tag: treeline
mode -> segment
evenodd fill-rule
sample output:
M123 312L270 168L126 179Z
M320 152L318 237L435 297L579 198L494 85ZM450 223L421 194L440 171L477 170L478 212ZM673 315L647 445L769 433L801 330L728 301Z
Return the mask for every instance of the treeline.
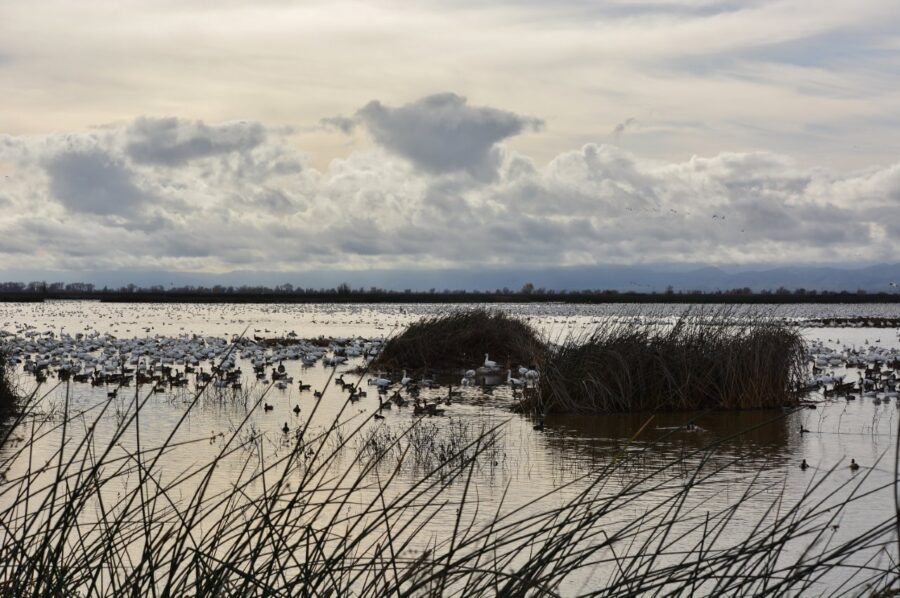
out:
M670 286L664 291L623 291L607 289L561 290L541 288L528 283L516 290L505 287L489 291L475 291L462 289L392 290L375 287L355 288L346 283L330 288L314 288L284 284L273 287L261 286L171 286L156 285L143 287L132 284L118 288L102 287L83 282L71 283L35 281L29 282L0 282L0 301L31 301L79 299L119 302L252 302L301 303L336 302L366 303L435 302L459 303L538 302L595 303L629 302L642 303L872 303L897 302L900 297L897 293L871 293L861 289L854 291L828 291L802 288L790 289L784 287L755 291L747 287L713 291L693 290L677 290Z

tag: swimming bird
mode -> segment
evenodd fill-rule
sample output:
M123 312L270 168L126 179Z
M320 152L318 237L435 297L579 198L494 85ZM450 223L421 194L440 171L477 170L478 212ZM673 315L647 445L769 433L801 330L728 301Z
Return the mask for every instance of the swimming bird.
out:
M804 428L804 427L801 423L800 430L800 435L811 432L808 429Z
M495 361L489 360L489 355L487 352L485 355L484 365L485 368L491 369L495 369L499 366L498 365Z
M264 403L264 411L267 412L273 410L274 408L273 406L267 403Z
M385 378L378 376L380 377L373 378L368 380L367 384L371 385L375 385L380 388L384 388L390 385L391 383L390 379Z
M400 383L403 386L407 386L412 380L412 378L408 376L406 370L403 370L403 374Z
M510 370L507 377L507 382L510 386L515 387L519 387L524 385L524 381L521 379L513 378Z
M855 459L851 459L850 468L852 471L856 471L860 468L859 464L855 462Z
M538 422L538 423L533 426L533 429L537 431L543 431L545 427L545 423L543 418L540 418Z
M801 470L806 470L809 466L806 461L806 459L803 459L801 464L800 465Z
M293 409L293 411L295 415L299 415L301 410L299 406L300 405L295 405Z
M285 422L282 428L282 432L285 434L288 434L290 429L287 422Z
M374 415L374 419L379 420L384 420L385 418L384 416L376 412Z

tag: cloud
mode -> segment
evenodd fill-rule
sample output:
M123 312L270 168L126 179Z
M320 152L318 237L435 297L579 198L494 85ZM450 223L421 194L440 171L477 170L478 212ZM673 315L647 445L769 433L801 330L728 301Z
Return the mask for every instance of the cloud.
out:
M72 212L102 215L131 215L142 209L144 204L152 200L151 196L134 183L132 172L121 162L99 149L66 151L47 159L45 167L50 180L49 187L50 194Z
M544 165L517 151L499 151L499 139L529 125L510 112L469 106L461 97L440 95L395 108L380 106L356 117L368 130L376 121L403 151L380 144L331 161L323 170L304 165L304 153L272 133L255 142L214 143L235 149L188 159L143 161L132 158L133 131L148 122L144 119L85 132L0 137L0 159L5 164L0 215L0 256L26 267L49 269L274 270L568 265L652 263L732 263L849 262L892 260L900 253L900 164L837 175L772 152L725 152L679 160L652 159L610 144L589 143L560 152ZM446 143L423 159L412 150L444 135ZM410 139L402 134L401 123L420 128ZM456 155L464 147L475 148L476 157ZM203 130L218 131L227 126L210 123ZM423 167L422 159L434 161L442 167Z
M634 127L637 123L637 119L634 117L629 117L624 121L617 124L614 128L612 133L614 137L618 138L628 129Z
M542 120L488 107L476 107L468 105L466 98L452 93L445 93L428 96L396 108L389 107L376 100L369 103L356 113L356 119L363 124L378 144L390 151L405 158L428 173L440 174L464 171L481 180L493 179L504 156L497 143L528 130L537 130L543 126Z
M155 118L143 117L134 121L128 128L126 132L127 139L126 152L134 162L142 164L157 164L173 167L182 165L192 160L234 152L244 152L262 144L266 138L266 130L261 124L252 122L233 122L210 126L201 121L188 121L175 118Z
M320 119L320 125L327 129L334 129L346 134L352 133L358 124L357 119L341 116L335 116Z

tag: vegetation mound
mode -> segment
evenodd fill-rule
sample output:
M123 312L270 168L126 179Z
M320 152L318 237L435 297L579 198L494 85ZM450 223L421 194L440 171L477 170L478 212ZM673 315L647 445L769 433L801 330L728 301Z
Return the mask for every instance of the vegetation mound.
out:
M803 343L799 331L782 322L753 317L739 322L724 316L683 315L675 324L625 323L607 323L582 342L570 341L547 355L539 390L525 400L523 408L541 414L553 412L588 413L674 410L773 408L796 402L804 366Z
M412 370L426 369L442 371L458 368L473 368L483 363L485 354L490 355L490 359L502 365L527 365L540 363L546 350L534 329L524 322L496 310L475 309L471 310L458 310L445 314L426 318L412 324L402 333L388 341L374 364L375 368L392 369L406 368Z

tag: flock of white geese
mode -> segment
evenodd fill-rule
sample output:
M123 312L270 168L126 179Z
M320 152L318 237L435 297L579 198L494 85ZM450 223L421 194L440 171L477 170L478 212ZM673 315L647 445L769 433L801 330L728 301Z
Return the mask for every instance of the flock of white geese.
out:
M251 367L255 378L283 390L295 383L284 367L285 362L300 362L301 367L352 365L365 365L376 357L384 345L383 339L362 337L301 339L293 335L277 341L239 336L228 338L190 334L122 338L96 331L71 333L39 330L29 325L19 325L14 332L0 330L0 350L24 372L42 382L50 377L112 388L111 397L120 386L151 384L160 392L172 387L206 384L219 389L240 388L250 374L244 375L240 366ZM900 350L866 342L859 346L832 346L821 341L812 341L806 346L809 368L808 390L822 392L825 397L870 398L875 404L900 398ZM541 373L533 367L505 368L485 354L483 363L463 373L459 386L474 386L490 379L493 384L507 384L515 390L536 386ZM391 377L381 372L367 377L367 382L383 392L397 384L402 389L435 383L429 379L413 380L404 370L401 376ZM339 377L339 384L351 389L359 385L345 384ZM309 385L299 381L300 390L310 390Z
M900 398L900 350L866 342L860 347L844 345L836 348L819 341L813 341L806 346L811 370L811 376L808 381L808 389L821 391L825 397L838 396L852 401L858 398L871 398L874 404Z
M288 338L270 339L235 336L231 338L185 334L174 336L157 335L132 338L119 338L111 334L94 331L71 333L39 330L29 325L21 325L14 332L0 331L0 349L16 367L39 382L46 382L49 378L106 387L108 398L114 398L122 387L149 385L155 393L193 384L197 390L208 385L217 390L241 389L250 377L283 391L296 384L300 391L311 391L320 399L323 391L294 378L285 364L298 361L301 370L320 364L328 368L365 366L376 358L385 343L381 338L333 338L301 339L292 334ZM379 394L379 413L393 404L403 407L408 399L414 401L416 414L439 415L445 412L418 395L419 387L436 387L435 381L427 376L415 380L404 371L400 377L392 377L382 372L366 376L366 386L375 386ZM504 368L486 354L483 363L476 368L465 371L459 382L460 386L495 385L506 383L516 392L536 385L540 375L534 367ZM349 398L356 401L367 393L358 386L363 377L355 383L345 382L341 373L335 380L335 385L350 393ZM454 394L451 386L446 404ZM393 386L395 391L387 398L387 393Z

